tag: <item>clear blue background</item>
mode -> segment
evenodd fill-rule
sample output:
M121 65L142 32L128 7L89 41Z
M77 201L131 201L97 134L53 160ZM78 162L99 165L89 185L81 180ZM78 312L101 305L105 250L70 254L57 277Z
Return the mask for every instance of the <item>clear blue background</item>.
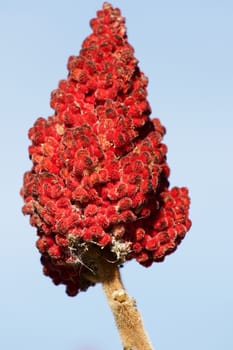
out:
M158 1L154 0L136 1L112 0L113 5L121 8L127 22L129 41L134 47L141 68L149 78L149 99L153 112L152 116L158 116L167 129L165 141L169 148L168 159L172 172L170 185L189 186L192 199L191 215L193 226L176 253L168 257L165 262L146 269L133 262L128 263L122 271L124 283L130 295L134 296L143 316L145 326L156 350L233 349L233 265L232 258L233 236L232 222L233 214L233 156L233 2L224 0ZM69 55L78 53L83 40L90 32L89 21L102 6L102 0L50 1L8 0L0 3L0 134L0 192L1 196L0 267L1 284L0 293L0 348L6 350L18 349L23 350L118 350L122 348L112 316L99 285L73 298L66 296L63 286L55 287L50 280L42 275L38 252L34 246L36 237L35 232L21 212L22 201L19 195L23 173L31 167L27 153L27 131L38 116L50 116L53 112L49 107L50 92L57 87L58 81L67 76L66 63Z

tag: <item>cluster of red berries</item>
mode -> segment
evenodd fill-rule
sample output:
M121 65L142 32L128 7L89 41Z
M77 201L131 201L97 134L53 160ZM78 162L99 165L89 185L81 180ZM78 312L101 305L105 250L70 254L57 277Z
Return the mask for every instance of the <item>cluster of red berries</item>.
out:
M157 261L162 261L166 255L174 251L192 225L188 217L189 203L187 188L178 188L168 189L169 168L166 162L167 148L161 141L165 131L159 120L148 118L151 112L147 97L147 77L139 70L132 46L128 43L124 19L119 10L104 2L103 9L97 12L97 17L90 22L93 32L84 40L79 55L70 57L68 63L68 79L60 81L58 88L51 94L51 106L55 111L54 115L46 119L40 117L29 131L29 137L32 143L29 147L29 152L33 165L32 170L25 173L23 186L21 193L24 199L23 213L30 215L30 223L37 228L38 239L37 246L41 254L45 274L50 276L56 284L62 283L66 285L68 295L75 295L80 290L84 290L92 283L85 276L85 270L90 269L88 252L91 245L99 247L102 254L111 255L118 264L134 258L146 267Z

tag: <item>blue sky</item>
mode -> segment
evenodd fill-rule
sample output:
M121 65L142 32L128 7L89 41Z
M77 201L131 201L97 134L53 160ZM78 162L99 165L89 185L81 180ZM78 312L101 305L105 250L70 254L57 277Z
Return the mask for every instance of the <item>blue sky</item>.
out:
M233 237L232 221L233 175L233 49L232 45L233 27L233 1L191 1L133 1L113 0L112 5L120 7L127 20L129 42L133 45L142 70L149 78L149 99L153 112L151 117L159 117L167 129L165 141L168 146L168 161L171 168L171 185L188 186L192 200L191 215L193 226L178 250L161 264L155 264L147 269L134 262L127 263L121 273L129 294L135 297L149 335L156 350L217 349L231 350L233 346L233 279L232 275L233 261L232 255ZM10 0L0 4L0 33L1 53L0 57L1 135L0 141L1 163L0 182L1 204L1 248L0 348L6 350L20 349L49 350L120 350L121 345L112 316L99 285L73 298L66 296L63 286L55 287L50 280L42 275L38 252L34 246L36 237L35 232L21 212L22 201L19 195L23 173L31 167L27 153L28 144L27 132L38 116L48 116L53 113L49 106L50 92L56 87L59 80L67 76L66 63L70 54L78 54L82 41L90 32L89 21L102 6L102 1L96 0L36 1Z

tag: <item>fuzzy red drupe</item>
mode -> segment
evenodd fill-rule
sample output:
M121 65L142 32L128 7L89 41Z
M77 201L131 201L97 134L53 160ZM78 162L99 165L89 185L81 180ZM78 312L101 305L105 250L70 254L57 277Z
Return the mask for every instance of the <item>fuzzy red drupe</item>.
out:
M88 272L96 270L91 257L92 248L97 247L103 257L120 265L127 260L135 259L144 266L149 266L154 262L162 261L165 256L173 252L184 237L191 225L188 213L190 201L187 188L169 188L169 168L166 161L167 148L162 142L165 130L158 119L150 119L151 110L147 98L147 78L139 69L137 60L134 56L134 50L127 40L125 21L118 9L104 2L103 9L97 12L97 17L90 21L92 32L84 41L78 56L71 56L68 61L68 76L66 80L59 81L58 88L51 93L51 106L54 110L54 114L46 119L40 117L29 131L30 144L29 152L33 165L31 170L25 173L21 194L24 200L23 213L30 215L30 223L37 228L38 239L37 246L42 256L41 260L44 267L44 273L52 278L55 284L65 284L69 295L73 296L96 282L86 278Z

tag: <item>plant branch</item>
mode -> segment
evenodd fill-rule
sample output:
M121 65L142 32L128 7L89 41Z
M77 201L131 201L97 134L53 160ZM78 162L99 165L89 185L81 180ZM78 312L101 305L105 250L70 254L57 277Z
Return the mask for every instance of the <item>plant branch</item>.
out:
M101 264L101 268L102 286L113 314L123 345L124 350L153 350L152 346L144 329L141 317L139 312L137 309L135 300L128 295L123 285L120 275L119 269L117 265L106 262Z
M85 278L94 283L101 283L110 307L112 311L123 346L123 350L153 350L152 346L144 329L141 317L139 312L137 309L135 300L128 295L121 280L118 264L111 259L111 255L109 255L109 260L106 259L107 253L103 254L103 251L94 245L90 245L86 255L83 256L86 266L93 266L93 270L89 269L85 271Z

